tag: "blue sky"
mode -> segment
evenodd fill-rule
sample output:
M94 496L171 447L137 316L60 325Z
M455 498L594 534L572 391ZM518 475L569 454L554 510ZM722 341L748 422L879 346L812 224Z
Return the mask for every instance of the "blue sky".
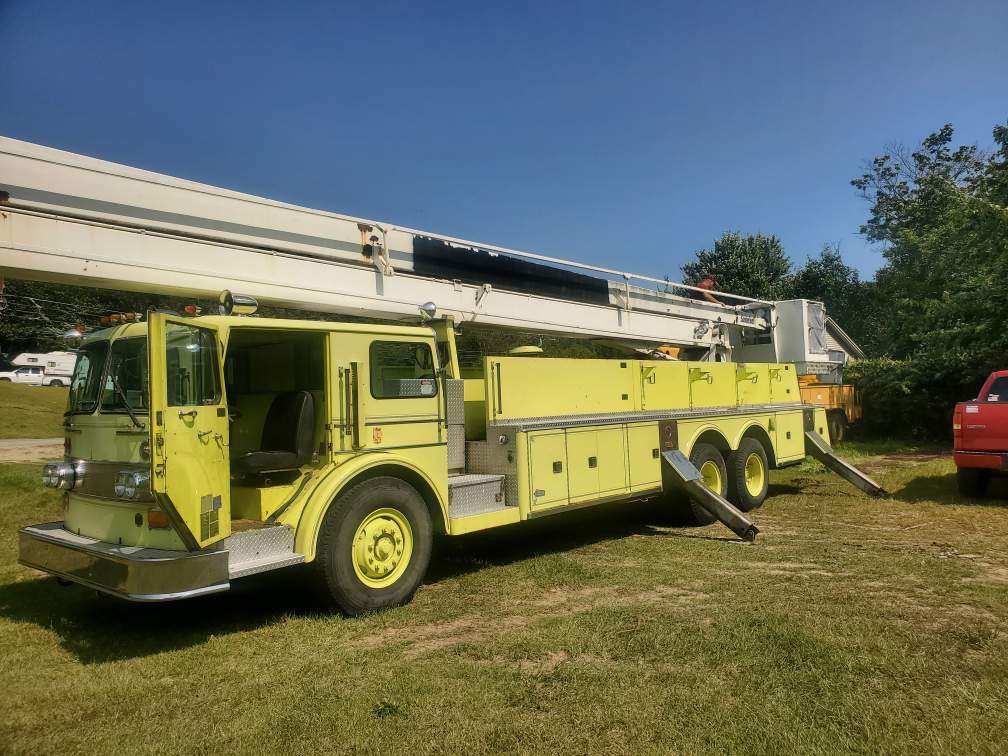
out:
M879 253L856 233L869 208L848 184L865 161L895 141L914 144L947 121L955 124L959 140L989 146L992 125L1008 120L1008 2L784 3L510 3L486 8L477 3L250 3L77 3L0 0L0 134L282 200L678 280L680 265L727 229L778 234L796 262L828 242L839 242L847 260L869 275L880 263Z

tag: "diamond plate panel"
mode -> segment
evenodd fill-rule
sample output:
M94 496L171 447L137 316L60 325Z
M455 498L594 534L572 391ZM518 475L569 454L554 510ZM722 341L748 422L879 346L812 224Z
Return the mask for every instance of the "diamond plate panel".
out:
M302 562L305 556L294 552L294 530L285 526L274 526L235 533L222 541L219 547L228 551L229 576L232 579Z
M498 511L506 507L505 495L504 476L500 475L466 474L449 477L449 513L452 518L458 518Z
M455 470L464 468L466 460L466 454L465 429L463 425L447 425L448 463L448 468Z
M494 440L484 441L471 441L466 444L466 470L471 473L500 474L516 474L516 458L514 434L512 429L508 429L507 442L503 445L498 442L499 435L492 425L488 430L488 436Z
M460 379L445 379L446 416L448 425L464 425L465 420L464 401L464 380Z

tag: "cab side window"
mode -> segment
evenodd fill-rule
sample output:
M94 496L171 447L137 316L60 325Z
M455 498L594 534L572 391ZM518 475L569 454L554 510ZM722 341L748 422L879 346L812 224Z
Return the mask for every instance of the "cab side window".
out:
M437 385L433 355L429 345L421 342L376 341L371 344L369 354L371 395L377 399L420 398L433 397L437 395Z
M1008 376L1001 376L994 379L988 392L984 399L986 402L1008 403Z
M213 332L206 329L176 323L168 321L166 329L167 405L172 406L192 406L217 404L221 397L216 340Z

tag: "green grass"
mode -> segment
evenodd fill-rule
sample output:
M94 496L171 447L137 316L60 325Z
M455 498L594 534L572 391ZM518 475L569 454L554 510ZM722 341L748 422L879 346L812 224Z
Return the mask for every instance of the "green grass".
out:
M59 518L58 497L38 490L34 466L0 466L0 744L13 753L198 752L710 752L1006 752L1008 741L1008 510L1001 501L959 501L949 458L863 456L847 446L897 497L872 501L810 464L774 473L771 497L756 516L763 531L756 545L740 545L720 526L697 529L668 527L656 506L613 507L536 521L524 528L467 537L442 547L412 605L352 621L323 612L310 600L297 571L252 578L224 595L173 605L135 606L97 599L83 588L66 588L14 563L18 525Z
M4 381L0 381L0 439L21 438L50 438L63 436L63 413L66 409L68 388L31 386Z

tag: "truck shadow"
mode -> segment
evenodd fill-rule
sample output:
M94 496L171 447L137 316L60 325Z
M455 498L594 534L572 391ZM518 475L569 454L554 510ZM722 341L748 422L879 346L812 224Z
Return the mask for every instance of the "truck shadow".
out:
M902 487L891 493L893 497L908 502L916 502L931 501L947 505L978 506L1004 506L1008 501L1008 478L995 478L991 480L986 495L980 499L959 495L955 472L915 477Z
M322 604L312 590L304 567L249 577L234 583L228 592L166 604L135 604L103 596L81 586L61 587L53 577L25 580L0 586L0 616L15 622L28 622L55 634L60 645L82 664L95 664L141 657L201 645L213 637L251 631L292 618L331 615L336 622L340 616ZM632 504L614 504L557 515L511 527L438 541L425 583L434 583L464 574L635 535L735 541L729 532L723 538L706 529L693 534L679 528L668 530L675 522L655 501Z

